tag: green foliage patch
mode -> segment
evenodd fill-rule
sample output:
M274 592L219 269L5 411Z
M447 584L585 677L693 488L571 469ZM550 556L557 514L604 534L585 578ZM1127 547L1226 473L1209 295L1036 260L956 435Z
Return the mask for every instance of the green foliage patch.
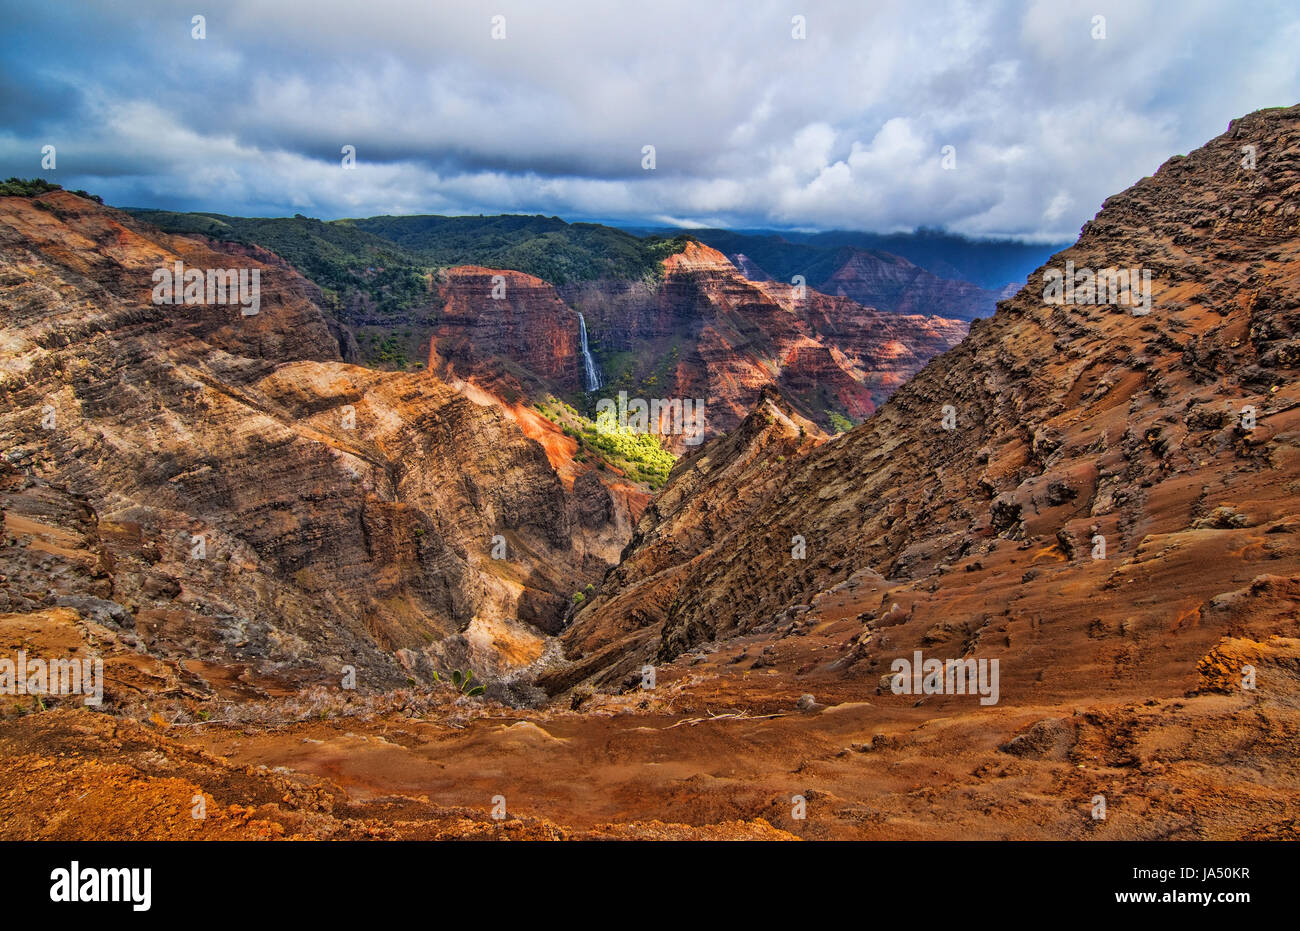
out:
M596 461L598 469L613 466L635 481L642 482L655 491L664 484L676 460L675 455L663 447L660 437L652 433L635 431L628 427L620 428L612 414L600 415L605 418L599 423L585 416L564 401L549 396L534 406L538 411L562 428L564 434L577 440L579 448L575 458L579 461Z

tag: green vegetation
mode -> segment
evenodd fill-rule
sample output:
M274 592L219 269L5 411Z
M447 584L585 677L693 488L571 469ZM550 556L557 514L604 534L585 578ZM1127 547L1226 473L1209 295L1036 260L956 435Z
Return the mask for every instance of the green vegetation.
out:
M12 177L0 183L0 196L10 196L31 197L50 192L63 190L62 186L45 180L41 178L23 179ZM82 189L69 192L77 196L102 204L102 198L96 195L92 195Z
M632 465L631 474L651 484L654 489L660 487L666 479L675 461L675 457L663 447L658 437L652 433L635 431L629 427L618 425L615 413L608 411L598 415L596 423L584 428L582 439L586 444L600 451L607 460L616 461L621 460Z
M436 267L470 264L521 271L557 285L586 280L654 278L662 275L661 260L685 247L688 237L638 237L624 231L593 223L568 223L556 217L514 215L467 217L424 216L385 216L335 222L339 225L379 236Z
M844 433L853 429L855 425L853 421L837 412L832 410L826 410L825 412L833 429L838 433Z
M483 694L487 688L483 685L473 685L475 673L467 669L463 673L459 670L453 670L451 675L452 683L463 695L471 697ZM435 681L442 681L439 675L435 670L433 677Z
M680 360L680 335L674 335L669 342L662 341L654 345L640 347L637 351L604 351L597 340L593 339L591 348L604 376L605 386L589 399L593 407L602 398L616 399L620 390L627 391L629 396L656 396L661 394L663 387L674 383L673 374Z
M11 177L7 181L0 183L0 196L12 196L29 197L62 189L60 185L48 182L41 178L25 179L20 179L16 177Z
M180 213L132 208L130 213L169 232L197 234L216 239L263 247L279 255L327 292L341 320L352 325L372 316L403 319L409 310L426 299L430 291L430 263L383 238L340 223L325 222L300 215L290 218L243 218L211 213Z
M550 396L535 405L536 409L578 442L577 461L596 461L599 469L609 465L622 472L635 481L644 483L654 490L662 487L677 458L663 446L659 437L652 433L639 433L627 427L620 428L612 414L607 413L599 423L588 418L564 401Z
M409 364L405 349L401 344L399 335L394 332L382 337L377 333L371 333L369 351L366 357L385 366L390 366L404 371Z
M469 263L527 273L557 285L583 280L652 278L662 275L661 260L683 248L689 237L639 237L614 228L588 223L569 224L557 218L506 215L489 217L395 216L323 221L299 215L289 218L241 218L212 213L185 213L131 208L131 213L170 232L198 233L214 238L262 246L280 255L319 285L345 294L355 290L371 295L384 311L406 309L429 292L429 272Z

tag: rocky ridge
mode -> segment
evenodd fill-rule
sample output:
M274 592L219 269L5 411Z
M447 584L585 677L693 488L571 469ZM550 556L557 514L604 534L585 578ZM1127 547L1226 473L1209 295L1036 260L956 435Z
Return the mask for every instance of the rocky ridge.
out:
M601 573L617 549L604 532L609 519L584 517L540 446L498 407L479 403L429 374L382 373L343 363L313 285L284 265L194 238L173 236L63 191L32 198L0 198L0 303L5 318L0 383L0 433L7 461L28 481L66 497L102 568L94 594L111 622L142 633L146 648L166 657L199 656L214 681L247 674L271 681L335 680L350 665L366 685L379 688L422 679L453 663L474 662L485 672L535 661L545 651L545 632L557 630L572 591ZM178 262L191 269L259 268L260 311L248 317L232 304L154 304L152 272ZM48 604L60 594L9 587L0 596L12 611ZM11 530L9 556L24 551L27 534Z
M952 656L1001 658L1004 696L1139 693L1188 687L1198 661L1221 636L1295 635L1269 605L1287 597L1300 568L1292 485L1297 459L1296 339L1300 325L1300 247L1297 243L1300 138L1293 109L1255 113L1234 123L1228 133L1107 201L1073 247L1054 257L1049 267L1146 268L1152 272L1152 312L1139 316L1123 305L1052 305L1043 300L1043 269L990 320L975 322L969 339L929 364L858 429L795 455L761 431L740 451L731 437L705 448L673 475L692 495L690 510L649 509L622 564L564 635L569 656L590 674L593 653L635 625L635 644L608 664L598 681L615 682L640 662L669 663L698 646L757 631L774 640L834 612L857 618L858 628L816 667L873 687L894 658L921 646ZM646 590L671 578L671 593L655 612L638 614ZM735 456L770 461L761 479L725 466ZM1241 166L1238 149L1249 142L1269 154L1253 172ZM661 555L658 540L692 541ZM790 555L796 536L807 541L804 559ZM955 414L955 429L945 429L945 405ZM1101 537L1105 559L1092 558Z

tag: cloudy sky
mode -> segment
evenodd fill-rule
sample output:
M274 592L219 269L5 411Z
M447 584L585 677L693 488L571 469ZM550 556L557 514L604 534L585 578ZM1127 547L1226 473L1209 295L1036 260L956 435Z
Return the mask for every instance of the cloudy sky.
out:
M493 0L489 2L349 0L67 3L57 0L0 0L0 174L51 180L103 195L108 203L255 215L364 216L387 213L534 213L629 223L890 231L930 226L978 236L1072 239L1108 196L1225 130L1229 119L1255 109L1300 103L1300 3L1241 0L983 2L768 0ZM56 146L56 170L40 170L44 145ZM356 146L356 170L341 165L344 145ZM206 16L206 39L192 38L195 14ZM642 168L645 145L655 146L655 170ZM943 168L944 146L953 146L955 168ZM493 38L495 16L503 17L505 38ZM807 38L793 38L802 16Z

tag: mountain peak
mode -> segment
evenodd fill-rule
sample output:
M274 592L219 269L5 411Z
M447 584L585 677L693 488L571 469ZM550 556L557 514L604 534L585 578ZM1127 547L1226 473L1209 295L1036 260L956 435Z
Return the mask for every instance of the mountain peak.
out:
M666 272L719 271L738 272L737 268L724 254L713 248L702 243L693 240L688 242L682 251L666 258L664 264Z

